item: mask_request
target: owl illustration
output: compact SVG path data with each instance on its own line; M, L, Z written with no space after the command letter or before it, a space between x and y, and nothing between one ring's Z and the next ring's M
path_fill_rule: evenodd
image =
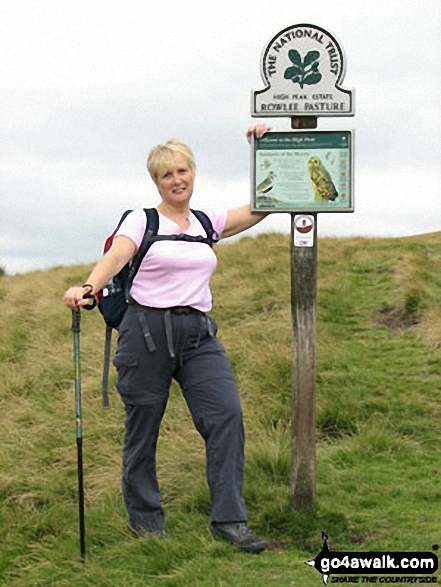
M329 173L321 162L320 157L311 157L308 162L308 167L309 173L315 194L315 202L333 201L338 197L338 193L334 185Z
M269 171L269 172L265 180L264 180L257 186L256 190L259 195L265 194L269 192L274 186L274 181L276 177L275 173L271 171Z

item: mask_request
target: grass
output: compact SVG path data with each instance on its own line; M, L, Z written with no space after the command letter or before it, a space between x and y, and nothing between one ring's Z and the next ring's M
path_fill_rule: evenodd
M98 312L83 312L81 334L87 547L87 564L79 563L72 341L69 312L61 306L61 294L71 283L83 283L90 266L63 267L17 276L2 275L0 286L0 409L2 414L0 468L0 533L1 539L0 584L10 587L49 586L146 586L319 586L320 576L303 563L320 551L322 530L328 533L331 550L429 551L440 542L440 457L441 261L441 233L401 239L321 239L319 243L318 286L316 423L317 427L317 503L314 512L293 511L290 501L291 388L289 238L273 233L218 247L219 265L212 282L215 305L213 313L220 327L219 336L227 349L240 387L247 437L245 496L252 528L269 539L270 549L258 556L245 556L211 537L208 528L209 502L205 479L204 449L177 386L173 386L158 445L158 475L163 495L170 539L138 542L129 535L120 488L120 453L123 434L123 409L116 392L111 392L111 410L102 410L100 396L104 327Z

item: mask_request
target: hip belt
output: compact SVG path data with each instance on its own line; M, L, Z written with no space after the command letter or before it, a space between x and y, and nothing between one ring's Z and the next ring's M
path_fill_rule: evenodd
M174 307L168 308L165 310L170 311L171 314L182 315L187 315L193 313L198 313L203 314L205 313L201 311L190 306L176 306Z
M204 317L208 333L210 337L214 337L215 333L213 325L208 315L202 311L189 306L176 306L168 308L160 308L144 306L136 303L130 305L153 312L164 312L164 317L165 331L168 351L171 358L174 359L175 355L173 335L173 330L172 315L180 315L199 314ZM148 323L147 317L145 313L139 312L138 317L142 330L145 341L150 352L154 352L156 348ZM201 331L196 344L196 349L199 344Z

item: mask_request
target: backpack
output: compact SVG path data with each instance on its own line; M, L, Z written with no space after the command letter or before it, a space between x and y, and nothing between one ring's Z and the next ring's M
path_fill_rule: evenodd
M154 242L165 240L176 240L188 242L197 242L208 244L211 248L218 241L218 237L214 230L212 223L207 214L199 210L191 210L201 224L207 236L193 236L184 234L158 235L159 221L159 215L155 208L144 209L146 216L146 226L144 235L137 252L132 260L124 266L97 295L97 304L106 324L103 379L103 408L109 408L108 395L108 380L110 364L111 341L113 328L118 329L131 300L130 291L134 280L142 262L149 249ZM115 229L105 242L104 255L111 247L115 236L122 223L133 210L127 210L122 215Z

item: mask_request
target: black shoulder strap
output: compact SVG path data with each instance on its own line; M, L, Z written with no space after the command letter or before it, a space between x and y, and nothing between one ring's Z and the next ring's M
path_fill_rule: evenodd
M219 239L219 235L215 232L211 221L209 217L204 211L191 209L191 212L194 214L201 224L206 233L211 247L216 243L217 243Z
M131 210L126 210L122 215L115 230L115 232L119 229L121 225L126 218L133 210L129 209Z
M144 209L146 216L146 229L142 240L137 252L132 261L129 272L126 291L129 292L134 279L145 256L153 242L153 237L157 235L159 226L159 218L157 210L153 207L148 209Z

